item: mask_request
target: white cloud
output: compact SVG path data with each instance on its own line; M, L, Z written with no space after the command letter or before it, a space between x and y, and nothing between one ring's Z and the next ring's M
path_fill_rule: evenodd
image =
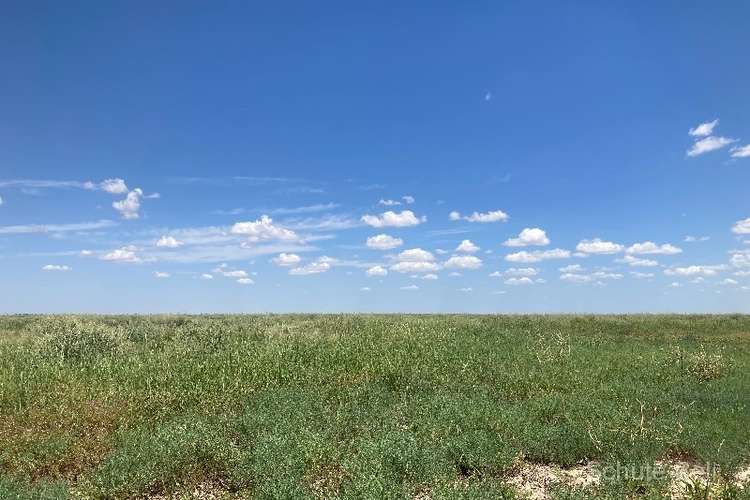
M479 247L469 240L464 240L457 246L456 250L457 252L474 253L480 250L480 247Z
M230 278L240 278L240 279L248 277L248 273L246 271L242 270L232 270L228 271L220 270L215 270L215 272L218 272L224 276Z
M268 215L263 215L260 219L250 222L240 222L233 225L230 231L233 234L243 235L247 237L247 241L251 243L256 243L262 241L272 240L291 241L299 239L296 233L290 230L273 224L273 220Z
M237 283L244 285L250 285L256 283L250 278L241 278L237 280Z
M1 207L4 203L3 199L0 195L0 205Z
M543 251L539 250L535 251L522 251L506 255L505 260L510 262L521 263L535 263L543 260L556 259L562 259L571 257L569 250L557 249Z
M92 256L93 254L94 253L90 250L88 250L84 249L79 252L79 256L84 257Z
M154 273L154 277L157 278L162 279L171 277L170 276L170 274L166 272L155 271Z
M734 139L723 137L709 136L695 142L691 149L687 151L687 156L694 157L709 152L720 149L737 141Z
M429 273L422 276L421 279L428 280L437 280L439 279L438 275L433 273Z
M386 250L395 248L403 244L403 240L386 234L379 234L372 237L367 238L366 245L370 248L381 250Z
M664 270L664 274L670 276L682 276L684 277L701 275L706 276L713 276L726 268L720 265L713 265L709 266L703 265L690 265L692 266L680 267L675 267Z
M424 250L420 248L414 248L400 252L397 257L397 260L402 262L406 261L411 262L423 262L434 261L435 259L434 255L428 251Z
M734 147L730 150L731 154L731 157L736 158L743 158L750 157L750 144L739 147Z
M59 265L49 264L42 267L42 270L47 271L68 271L72 270L72 268L66 265Z
M204 280L211 280L214 278L212 274L204 273L202 274L201 274L200 278Z
M535 276L539 274L539 270L535 268L531 267L523 268L517 268L513 267L506 270L503 274L507 276L520 277L531 277Z
M625 246L596 238L591 240L581 240L576 247L576 251L590 254L612 254L620 252L624 249Z
M426 217L417 218L413 212L409 210L405 210L399 213L391 211L386 211L379 216L371 215L365 215L361 217L361 221L368 225L378 228L383 227L403 227L414 226L426 221Z
M518 237L506 240L503 244L510 247L539 246L544 246L549 244L550 242L544 230L537 228L526 228L521 231Z
M454 255L447 260L444 264L445 268L452 269L479 269L482 265L482 260L475 256L471 255L461 255L463 256Z
M659 245L650 241L640 243L636 243L626 249L626 253L631 254L651 254L672 255L682 253L681 249L670 244L665 244Z
M282 252L276 257L272 259L273 263L279 266L286 267L291 266L295 266L301 262L301 258L299 255L291 253L284 253Z
M141 199L143 196L143 192L140 188L136 188L128 193L125 199L118 201L112 203L113 208L119 212L124 219L135 219L139 218L139 212L141 203Z
M676 282L673 282L669 284L668 287L673 288L678 288L682 286L680 283Z
M563 281L574 283L588 283L593 280L592 276L573 273L562 273L559 279Z
M371 288L369 287L361 287L359 290L362 292L367 292L371 291Z
M415 199L414 197L409 195L406 195L402 197L402 198L406 204L411 204L415 203Z
M737 285L739 284L736 280L729 278L727 278L720 282L721 285Z
M626 263L633 267L654 267L659 265L658 261L647 259L643 259L635 257L631 255L626 255L621 259L617 259L617 262Z
M736 250L738 251L733 251L730 259L730 263L734 266L743 268L746 267L750 267L750 250Z
M371 267L367 269L365 273L368 277L381 276L385 276L389 273L388 272L385 268L379 265L376 265Z
M574 264L570 265L559 268L560 273L578 273L583 271L584 270L582 266L578 264Z
M732 232L736 234L750 234L750 218L745 219L737 221L732 228Z
M175 248L182 246L184 243L178 240L171 236L162 236L156 243L156 247Z
M449 215L449 219L454 221L462 219L471 222L485 223L500 222L504 222L508 220L509 216L501 210L496 210L483 213L473 212L471 215L462 217L458 211L452 211Z
M113 194L124 194L128 192L128 188L123 179L115 178L112 179L107 179L103 181L99 184L100 189L108 193Z
M412 285L414 284L411 285L400 287L401 290L412 291L417 290L420 288L416 285Z
M125 246L107 253L101 257L101 260L116 262L126 262L131 263L140 262L141 260L135 253L136 249L132 246Z
M712 135L714 127L719 123L719 119L715 119L714 121L702 123L695 127L689 130L689 135L696 137L702 137Z
M654 273L646 273L634 271L631 271L630 274L634 277L638 279L649 279L655 277Z
M569 272L561 274L559 279L566 282L582 284L587 283L592 283L601 285L605 284L600 280L618 280L623 278L623 275L618 273L612 273L604 271L598 271L590 274L581 274L577 272Z
M439 271L441 269L440 265L433 262L410 262L400 262L391 266L390 265L390 270L401 273L427 273Z
M591 274L592 277L598 279L609 279L618 280L623 278L623 275L618 273L611 273L603 271L598 271Z
M118 224L109 220L101 220L94 222L75 223L69 224L38 224L24 225L0 226L0 234L36 234L70 232L78 232L89 231L112 227Z
M518 278L511 278L507 279L504 283L507 285L517 286L520 285L533 285L534 281L527 277L522 277Z
M465 287L463 288L459 288L457 291L465 293L469 293L473 292L473 288L469 287Z
M378 203L381 205L386 206L394 206L401 205L401 202L395 200L389 199L380 199Z
M327 257L321 257L316 261L308 264L304 266L294 268L289 271L289 274L299 276L307 275L318 274L326 272L331 269L331 264L334 260Z

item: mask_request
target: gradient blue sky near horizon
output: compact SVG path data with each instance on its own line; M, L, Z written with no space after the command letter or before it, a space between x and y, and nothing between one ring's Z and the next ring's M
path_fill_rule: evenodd
M453 2L348 3L148 2L10 2L0 23L0 313L29 312L750 312L750 68L748 61L750 3L737 1L714 2L650 2L485 2L463 5Z

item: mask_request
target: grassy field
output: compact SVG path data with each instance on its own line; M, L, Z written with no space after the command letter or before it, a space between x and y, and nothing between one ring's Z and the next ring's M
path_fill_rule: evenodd
M691 498L750 498L750 489L741 487L750 459L750 316L434 316L293 315L287 316L0 316L0 498L512 498L526 494L559 498L664 498L676 487L669 468L694 467L708 474L709 484L691 480L679 485L679 494Z

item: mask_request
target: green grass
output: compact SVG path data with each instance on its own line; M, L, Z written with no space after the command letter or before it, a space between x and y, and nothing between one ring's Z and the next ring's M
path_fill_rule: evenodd
M750 462L750 316L426 316L292 315L288 316L160 316L74 317L0 316L0 498L124 498L154 495L189 495L197 488L209 488L234 498L513 498L514 490L504 482L522 462L570 466L586 461L637 466L675 457L714 464L726 478ZM662 498L666 484L624 477L605 481L594 491L555 490L559 498L622 497ZM733 498L747 498L747 490L737 490Z

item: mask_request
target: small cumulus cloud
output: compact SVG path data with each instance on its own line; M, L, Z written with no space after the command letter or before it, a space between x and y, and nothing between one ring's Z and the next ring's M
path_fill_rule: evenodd
M367 238L366 243L367 247L374 249L381 250L386 250L395 248L403 245L403 240L386 234L380 234Z
M703 276L713 276L725 269L725 266L719 265L692 265L690 266L669 268L664 270L664 274L670 276L676 276L689 277L702 275Z
M474 270L479 269L482 265L482 260L476 256L470 255L454 255L447 260L444 265L446 269L461 269Z
M325 273L331 269L331 264L336 260L328 257L324 256L315 261L307 264L303 266L290 269L289 274L295 276L304 276Z
M468 253L475 253L480 250L480 247L475 244L471 241L467 239L462 241L456 248L455 251L459 252Z
M426 217L419 218L410 210L405 210L399 213L391 211L386 211L378 216L374 215L365 215L361 217L361 221L368 225L378 228L385 227L406 227L419 225L421 223L426 221Z
M141 205L141 199L143 196L143 192L139 187L128 193L125 199L113 202L112 205L115 210L119 212L124 219L136 219L140 217L139 212Z
M470 222L483 223L504 222L508 220L510 216L501 210L491 211L482 213L474 211L471 215L463 216L457 211L450 212L449 219L453 221L461 220L465 220Z
M608 241L604 241L598 238L580 241L576 247L576 251L587 254L612 254L621 252L625 247L622 245Z
M624 263L634 267L654 267L660 265L656 260L638 258L631 255L626 255L621 259L617 259L617 262Z
M387 269L379 265L378 265L370 267L366 270L365 274L369 277L382 276L386 276L388 273Z
M737 221L732 228L732 232L736 234L750 234L750 218L745 219Z
M529 285L533 285L534 281L528 277L514 277L506 280L503 282L507 285L516 286Z
M299 240L299 238L295 232L274 224L272 219L268 215L263 215L260 219L253 221L235 223L230 230L231 234L241 235L246 237L248 242L253 243L272 240L289 241Z
M723 137L709 136L703 139L696 141L691 148L687 152L688 157L694 157L723 148L737 141L734 139Z
M518 237L506 240L503 244L510 247L539 246L547 246L550 242L545 231L539 228L526 228L521 231Z
M43 271L59 271L63 272L72 270L72 268L66 265L47 264L49 265L44 265L42 268Z
M279 266L284 267L296 266L301 262L301 258L299 255L291 253L283 253L283 252L271 260L273 263Z
M506 255L505 260L509 262L520 263L536 263L544 260L557 259L563 259L571 257L570 251L561 249L553 249L551 250L522 251Z
M636 243L626 249L626 253L631 254L649 254L672 255L678 254L682 252L682 249L670 244L665 244L659 245L650 241L640 243Z
M114 178L112 179L106 179L99 184L99 187L101 190L111 194L124 194L129 191L127 186L124 180L119 178Z
M133 263L140 262L141 258L136 255L136 246L128 245L104 254L101 258L101 260L113 262L120 262Z
M689 135L695 137L703 137L711 135L713 132L713 130L720 121L716 119L709 122L704 122L693 128L688 131Z
M156 246L162 248L177 248L183 245L184 243L171 236L163 236L156 242Z

